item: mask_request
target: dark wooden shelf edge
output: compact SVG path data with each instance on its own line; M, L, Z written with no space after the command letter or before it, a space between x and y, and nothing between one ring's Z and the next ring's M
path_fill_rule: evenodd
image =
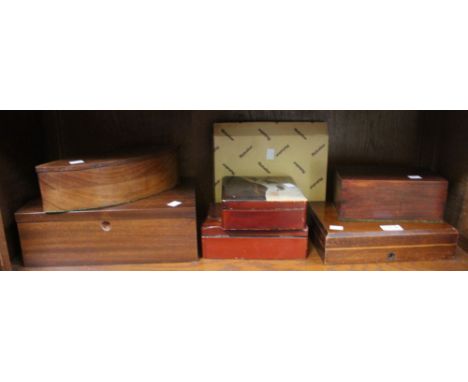
M180 263L131 264L96 266L41 267L24 267L20 265L15 265L13 269L23 271L426 271L461 271L468 270L468 253L458 247L455 257L449 260L410 262L402 262L367 264L329 265L323 264L315 250L312 250L308 258L304 260L219 260L200 259L198 262Z

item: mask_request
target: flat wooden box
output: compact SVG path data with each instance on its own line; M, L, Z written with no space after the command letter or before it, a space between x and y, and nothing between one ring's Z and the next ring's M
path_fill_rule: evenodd
M392 220L443 221L447 193L448 183L446 179L426 172L411 170L391 168L363 168L345 168L337 170L335 184L335 204L337 208L339 218L343 220Z
M301 193L300 198L288 200L266 200L265 190L260 187L255 186L243 188L237 184L231 187L233 181L238 181L244 179L273 179L276 181L288 182L293 186L293 180L289 177L266 177L262 178L246 177L223 177L222 212L222 220L223 228L227 230L303 230L306 225L307 201ZM300 192L294 184L295 188Z
M101 209L49 214L43 212L40 200L36 200L28 204L16 213L22 251L23 265L33 267L91 265L133 264L163 262L174 262L193 261L198 260L195 197L194 189L190 186L180 186L175 189L135 202L123 205ZM174 208L166 205L173 201L183 202L180 206Z
M336 208L332 203L315 202L310 204L312 209L310 227L311 237L320 256L326 264L344 264L413 261L427 261L448 259L453 258L457 247L458 232L455 228L446 223L403 222L397 221L389 222L384 224L400 225L405 231L383 231L379 222L344 222L339 220ZM332 229L331 226L343 227L343 231Z
M40 165L35 168L38 176L44 211L49 212L60 212L113 206L138 200L172 188L177 184L178 180L177 154L176 149L168 147L155 147L151 148L134 150L130 152L96 158L81 158L77 160L60 160Z
M223 228L220 213L220 205L212 206L208 217L202 227L202 243L203 257L209 259L253 259L276 260L301 259L306 258L308 251L308 227L295 231L228 231Z

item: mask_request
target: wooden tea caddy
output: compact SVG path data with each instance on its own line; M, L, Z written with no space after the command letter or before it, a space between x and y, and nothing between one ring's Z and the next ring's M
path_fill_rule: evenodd
M44 212L59 212L108 207L138 200L172 188L178 183L177 153L175 148L169 147L153 147L155 148L133 150L129 152L95 158L88 158L69 160L60 160L40 165L36 167L42 199L42 204Z

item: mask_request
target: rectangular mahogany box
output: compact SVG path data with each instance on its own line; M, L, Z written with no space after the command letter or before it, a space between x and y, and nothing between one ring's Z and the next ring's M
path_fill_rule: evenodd
M194 261L198 259L195 202L194 189L190 186L180 186L172 190L128 204L100 209L50 214L43 212L40 200L32 201L16 213L22 251L24 266L60 266L126 264L142 263ZM177 207L171 207L167 204L173 202L182 202Z
M208 217L202 227L202 243L203 257L211 259L305 259L308 253L308 228L306 227L296 231L228 231L223 228L220 215L220 206L212 206Z
M446 223L408 222L344 222L339 220L336 209L333 204L329 203L316 202L311 204L312 211L310 227L312 240L324 262L330 264L353 263L368 263L401 261L434 260L448 259L454 256L457 244L458 234L457 229Z
M223 181L222 202L222 220L224 229L229 230L303 230L306 224L307 200L290 177L224 177Z
M60 160L40 165L36 167L41 193L44 212L58 212L107 207L135 201L175 187L178 181L177 152L175 148L161 146L143 149L139 149L100 157Z
M335 184L335 201L340 219L359 220L407 220L430 221L443 221L444 212L447 195L448 181L442 177L426 173L401 169L357 168L337 169Z

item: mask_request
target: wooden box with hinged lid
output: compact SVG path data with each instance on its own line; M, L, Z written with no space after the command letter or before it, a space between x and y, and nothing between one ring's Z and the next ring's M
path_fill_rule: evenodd
M449 259L455 255L458 237L457 229L446 223L410 222L393 221L383 222L367 222L343 221L339 220L336 208L332 203L314 202L310 204L312 209L310 225L311 239L325 263L332 264L389 262L402 261L427 261Z
M176 186L176 188L132 203L100 209L67 212L51 214L43 212L40 200L36 200L26 205L15 214L19 232L24 266L49 266L100 265L194 261L198 259L195 196L193 186Z
M140 149L99 157L55 161L40 165L36 167L42 199L43 210L47 212L58 212L98 208L113 206L138 200L172 188L177 184L178 180L177 154L176 149L169 147L154 147L152 148Z

